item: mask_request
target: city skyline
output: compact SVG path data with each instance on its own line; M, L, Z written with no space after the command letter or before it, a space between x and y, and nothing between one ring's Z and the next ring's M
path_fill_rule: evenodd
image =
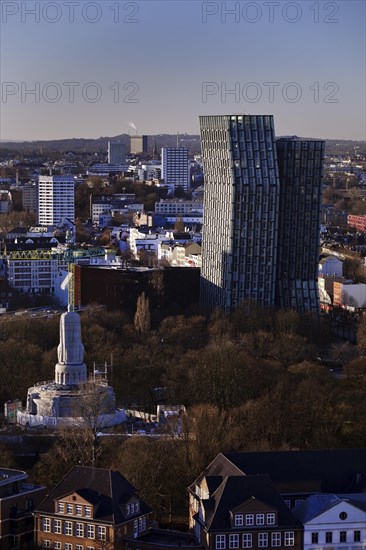
M74 137L95 138L102 135L113 136L128 132L131 119L140 133L153 134L184 132L198 135L198 117L210 114L270 112L279 120L277 135L297 135L330 139L365 140L365 4L356 0L329 2L288 2L284 0L277 2L168 2L139 0L134 2L87 2L82 10L78 2L53 3L25 2L3 2L1 17L1 66L2 82L0 139L19 141L64 139Z

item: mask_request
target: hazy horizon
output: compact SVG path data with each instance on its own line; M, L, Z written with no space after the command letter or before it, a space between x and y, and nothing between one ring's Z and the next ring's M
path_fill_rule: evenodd
M339 139L359 141L366 139L366 3L358 0L316 1L259 0L223 1L176 0L168 2L161 0L106 0L94 2L41 2L26 0L22 2L1 2L1 116L0 141L50 141L80 135L85 139L97 139L95 135L114 136L127 133L132 120L139 133L148 135L175 134L183 125L186 133L199 135L198 115L237 113L258 114L269 113L274 115L276 135L329 136L321 139Z

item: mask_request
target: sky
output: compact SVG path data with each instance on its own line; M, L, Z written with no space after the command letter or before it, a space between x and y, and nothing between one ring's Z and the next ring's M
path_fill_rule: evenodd
M12 1L0 0L1 13L0 64L1 90L0 108L0 140L38 140L72 138L95 138L135 132L147 134L172 133L199 133L199 114L274 114L276 134L335 139L366 140L366 0L255 0L251 1L149 0L68 0Z

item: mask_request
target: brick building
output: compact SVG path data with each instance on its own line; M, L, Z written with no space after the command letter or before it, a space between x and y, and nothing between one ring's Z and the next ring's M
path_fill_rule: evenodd
M46 487L30 484L26 482L28 476L24 471L0 468L0 546L1 550L6 550L10 548L26 548L33 542L33 519L32 514L34 509L41 501L44 497Z
M113 309L117 308L134 313L138 296L144 292L149 299L151 309L159 309L169 312L173 307L182 311L194 304L199 302L199 286L200 270L196 268L178 268L150 269L146 268L114 269L92 267L75 265L75 304L83 306L93 303L101 304Z
M118 472L105 469L75 466L35 510L35 541L42 548L52 548L56 550L111 550L124 547L124 541L130 538L136 538L150 528L152 511L139 497L135 488Z

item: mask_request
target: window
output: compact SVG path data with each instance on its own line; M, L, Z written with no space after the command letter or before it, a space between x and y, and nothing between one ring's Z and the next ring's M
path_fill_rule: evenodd
M78 544L75 546L75 550L83 550L83 545Z
M132 502L130 507L131 511L131 514L133 514L135 510L134 507L134 503Z
M291 500L285 500L285 504L290 508L291 508Z
M342 520L348 519L347 518L347 514L346 512L342 512L339 514L339 518Z
M64 548L64 550L72 550L72 544L68 543L65 543Z
M361 531L357 530L355 531L354 532L354 542L360 542L361 540Z
M318 532L312 532L311 535L311 540L312 544L318 544Z
M50 518L43 518L42 522L43 524L43 528L41 529L45 532L51 532L51 522Z
M92 539L96 538L95 537L95 529L94 525L87 525L86 528L86 537Z
M294 532L285 532L285 546L294 546L295 542L295 539Z
M229 548L231 549L235 549L239 548L239 535L237 534L230 534L229 537Z
M264 525L264 514L256 514L256 524L259 525Z
M345 531L340 531L340 538L339 542L343 543L347 541L347 532Z
M43 540L42 543L42 548L50 548L50 541L48 540Z
M62 550L62 547L61 542L57 541L55 541L54 544L54 550Z
M279 532L273 532L271 535L271 546L274 547L281 546L281 533Z
M268 545L268 533L259 533L258 536L258 546L261 547L267 547Z
M296 499L295 502L295 506L299 505L300 504L305 500L303 499Z
M129 515L130 515L130 506L131 505L127 504L126 509L126 514Z
M77 516L82 516L82 506L80 505L75 505L75 512Z
M325 537L325 542L329 544L330 543L332 543L332 532L326 532Z
M64 528L65 532L65 535L72 536L73 534L73 526L72 522L66 521L65 522Z
M62 533L61 524L61 520L54 520L54 533L56 534L60 534Z
M81 523L76 523L76 536L79 537L84 537L84 525Z
M275 514L273 513L268 513L267 516L267 524L270 525L274 525L275 523Z
M60 502L57 502L57 512L62 513L64 512L64 503Z
M242 544L243 548L251 548L252 546L252 533L244 533L242 536Z
M246 514L245 519L245 524L248 525L254 525L254 514Z
M28 499L27 501L26 499L25 507L27 511L33 510L33 501L32 499Z
M106 540L106 527L104 526L98 526L97 530L98 532L98 539L104 541Z
M66 504L66 513L68 514L72 514L73 512L73 505L71 504Z
M137 513L139 510L139 502L137 502L139 501L135 502L135 512Z
M91 507L89 506L85 506L84 509L84 513L85 517L91 517Z
M216 535L216 547L215 545L216 550L224 550L226 547L226 535Z
M235 526L243 526L243 514L237 514L236 513L234 522Z

